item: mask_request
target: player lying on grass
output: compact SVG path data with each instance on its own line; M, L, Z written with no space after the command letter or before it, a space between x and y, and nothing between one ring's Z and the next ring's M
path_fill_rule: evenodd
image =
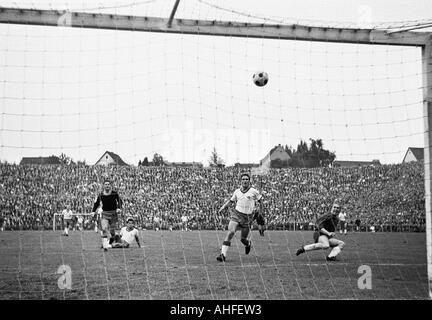
M235 189L233 196L219 209L219 215L230 203L236 203L235 209L231 215L228 227L228 232L223 242L220 255L216 259L221 262L225 261L228 249L231 245L231 241L237 230L241 230L241 241L245 247L245 254L249 254L251 247L251 242L248 238L250 231L250 225L253 221L255 208L255 203L260 201L262 197L260 193L255 189L251 187L250 178L249 174L245 173L241 175L241 188Z
M132 218L128 218L127 221L127 225L120 230L120 234L114 236L114 242L111 244L112 248L128 248L132 244L134 240L137 242L138 247L142 247L141 246L139 238L139 233L138 229L135 228L134 223L134 219Z
M341 208L339 204L335 202L332 207L331 212L323 215L318 218L316 222L317 231L315 231L314 235L314 239L315 243L303 246L299 249L298 249L296 254L297 256L305 252L315 250L325 250L329 248L329 247L333 248L330 253L326 258L327 261L336 261L336 256L340 253L344 246L344 242L335 238L335 233L339 220L338 215L341 210Z

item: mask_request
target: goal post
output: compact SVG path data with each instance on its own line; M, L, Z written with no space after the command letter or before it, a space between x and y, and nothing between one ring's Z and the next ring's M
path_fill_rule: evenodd
M426 237L427 255L429 290L429 295L432 300L432 199L431 195L432 187L432 170L431 166L432 154L432 77L432 35L429 34L426 44L422 47L423 87L424 108L425 124L424 163L425 191L425 203L426 225Z

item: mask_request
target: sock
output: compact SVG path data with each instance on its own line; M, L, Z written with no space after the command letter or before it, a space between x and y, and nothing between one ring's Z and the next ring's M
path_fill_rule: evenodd
M337 246L333 248L329 255L329 257L334 257L338 255L341 251L340 247L338 246Z
M65 234L68 234L68 228L65 228Z
M230 242L228 241L224 241L222 246L221 253L225 256L226 256L228 249L230 245Z

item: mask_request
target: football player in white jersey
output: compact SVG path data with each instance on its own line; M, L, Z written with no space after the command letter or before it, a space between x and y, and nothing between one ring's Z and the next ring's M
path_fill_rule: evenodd
M64 236L68 236L68 233L69 229L72 225L73 212L72 212L70 204L67 204L65 209L62 211L63 219L64 230L63 234Z
M127 225L120 230L120 234L115 236L115 240L112 244L112 248L128 248L132 244L134 240L137 242L139 248L141 246L139 238L139 233L138 229L135 228L134 223L134 219L130 217L130 218L127 219Z
M255 213L259 208L255 208L256 204L260 202L262 195L255 188L251 187L250 175L244 172L241 176L241 188L236 189L231 197L219 210L219 214L225 210L230 203L235 203L235 209L231 215L228 227L228 232L223 242L220 255L216 259L221 262L225 261L228 249L231 245L231 241L237 230L241 230L241 241L245 247L245 253L249 254L251 247L251 241L248 237L250 232L250 226L254 218Z
M81 215L80 215L77 217L76 230L83 231L83 229L84 217Z
M344 231L345 236L347 233L347 223L346 218L347 214L344 212L340 212L338 216L340 225L340 233L341 235Z
M188 218L185 214L181 216L182 231L185 230L183 231L188 231Z

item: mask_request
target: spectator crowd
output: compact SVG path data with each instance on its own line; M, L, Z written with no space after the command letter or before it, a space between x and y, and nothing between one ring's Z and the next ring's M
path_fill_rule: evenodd
M135 217L137 226L141 228L179 229L187 221L188 229L225 229L229 220L229 209L219 216L217 212L220 207L240 184L240 174L246 170L238 168L135 167L131 166L44 165L20 165L0 163L0 222L5 230L52 229L54 213L60 213L69 202L74 213L90 213L95 199L105 178L111 179L114 187L119 193L123 201L122 219L131 216ZM424 172L422 163L414 163L355 167L301 169L297 168L271 169L263 175L252 175L252 184L264 195L262 207L268 229L310 229L317 216L329 211L334 200L338 199L347 215L347 220L350 228L357 228L355 222L360 221L358 230L369 230L372 226L377 231L425 231ZM85 217L83 224L85 230L93 227L91 218Z

